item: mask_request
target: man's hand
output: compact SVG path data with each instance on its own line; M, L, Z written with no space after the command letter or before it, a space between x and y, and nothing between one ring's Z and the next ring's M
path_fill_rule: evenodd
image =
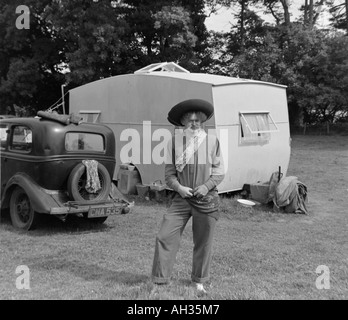
M181 196L183 198L191 198L193 195L193 190L191 188L183 186L180 186L178 190L178 192Z
M205 185L201 185L197 187L193 190L193 195L197 197L197 198L201 198L205 196L209 191L207 187Z

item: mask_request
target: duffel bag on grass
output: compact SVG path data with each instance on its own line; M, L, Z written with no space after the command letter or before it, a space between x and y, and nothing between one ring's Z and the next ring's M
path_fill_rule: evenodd
M276 186L273 201L277 209L281 209L287 213L302 213L306 214L308 213L306 205L308 200L307 197L307 187L294 176L290 176L288 177L282 178Z

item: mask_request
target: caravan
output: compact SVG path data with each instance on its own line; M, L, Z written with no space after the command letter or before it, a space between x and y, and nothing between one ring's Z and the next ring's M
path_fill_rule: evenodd
M191 73L174 62L153 64L141 69L132 74L116 76L93 82L70 90L70 112L83 117L85 121L103 123L112 129L116 138L116 167L114 180L118 180L118 174L124 163L132 163L136 167L143 185L151 185L157 181L164 181L164 162L156 161L162 159L165 141L175 128L167 120L168 113L173 106L183 101L191 99L202 99L214 105L214 116L206 122L206 129L215 131L220 139L227 170L225 179L218 187L220 193L241 190L245 184L268 181L272 173L280 167L285 177L290 158L290 134L286 90L286 86L272 83L200 73Z

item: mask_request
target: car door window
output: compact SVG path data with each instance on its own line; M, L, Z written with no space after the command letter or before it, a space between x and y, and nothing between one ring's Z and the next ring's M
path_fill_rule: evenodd
M0 150L5 150L7 147L7 143L8 129L8 125L6 124L0 124Z
M32 148L32 130L26 126L22 126L18 125L13 127L13 132L11 141L10 146L10 150L18 152L28 153L31 152Z

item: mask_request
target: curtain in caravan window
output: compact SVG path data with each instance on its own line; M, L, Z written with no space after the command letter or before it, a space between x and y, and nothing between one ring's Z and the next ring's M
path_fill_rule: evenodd
M268 115L266 114L258 114L260 115L256 115L258 126L259 131L269 131L270 129L270 125L268 119Z

